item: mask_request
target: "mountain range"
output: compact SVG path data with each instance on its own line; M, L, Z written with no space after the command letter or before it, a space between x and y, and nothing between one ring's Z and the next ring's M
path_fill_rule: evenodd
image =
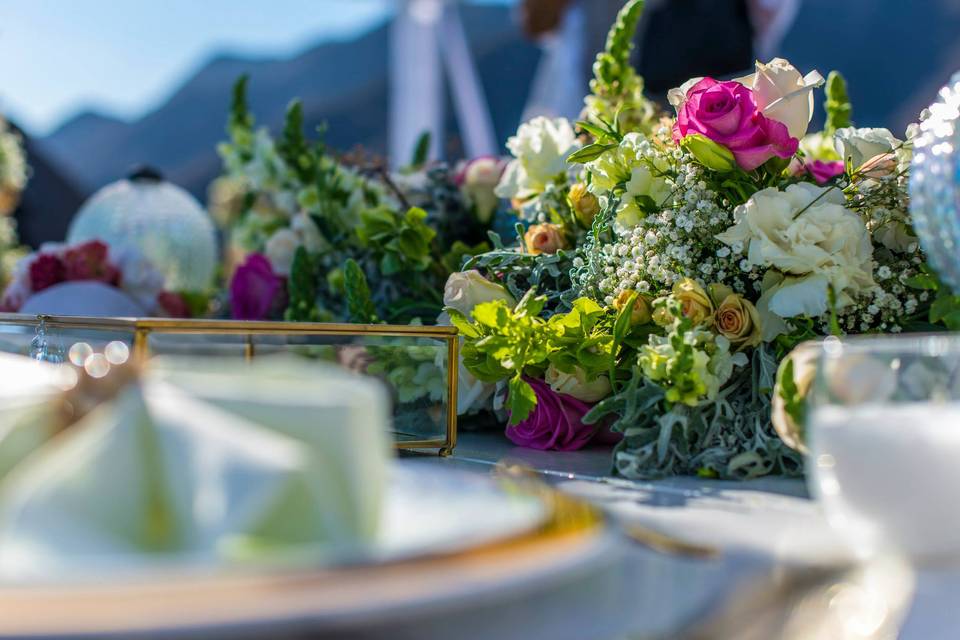
M272 59L219 55L203 65L162 104L138 120L125 122L92 112L78 114L37 143L37 147L86 194L124 175L133 164L148 163L201 198L221 166L214 147L223 139L232 83L243 73L250 74L249 99L258 123L277 130L290 99L302 98L308 131L326 122L326 140L332 148L346 150L359 145L374 153L384 153L387 139L388 57L388 24L382 24L351 40L323 42L293 57ZM960 64L960 0L842 0L803 0L797 17L779 51L800 69L841 70L849 80L855 118L859 126L887 126L899 136ZM507 7L463 5L463 21L490 106L498 139L505 141L518 124L541 50L524 39ZM663 56L682 55L683 35L677 34L678 47ZM446 130L455 131L452 114Z

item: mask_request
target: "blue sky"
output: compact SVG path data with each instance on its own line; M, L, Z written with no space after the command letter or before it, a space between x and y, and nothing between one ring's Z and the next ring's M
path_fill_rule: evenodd
M138 117L171 93L185 76L213 54L224 51L263 55L289 56L323 38L348 38L382 21L391 13L394 0L1 0L0 5L0 111L8 114L31 133L42 136L79 109L91 108L123 118ZM511 0L480 0L507 4Z

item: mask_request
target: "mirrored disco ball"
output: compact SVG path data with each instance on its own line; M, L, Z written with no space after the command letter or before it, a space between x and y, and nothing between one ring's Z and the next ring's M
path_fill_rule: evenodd
M958 165L960 140L960 73L956 73L939 93L937 101L929 107L930 115L921 125L920 135L915 140L910 179L911 213L915 230L931 265L954 291L960 293L960 169Z
M212 285L218 259L216 234L213 223L198 201L182 188L163 180L159 173L150 169L139 169L127 178L103 187L83 205L71 223L67 239L70 244L96 239L106 242L114 252L129 247L137 248L165 277L165 288L174 291L204 291Z

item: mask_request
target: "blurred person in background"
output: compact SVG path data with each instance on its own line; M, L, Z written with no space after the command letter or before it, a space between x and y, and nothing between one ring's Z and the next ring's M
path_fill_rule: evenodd
M731 76L751 69L756 58L767 59L774 57L781 41L797 13L800 0L648 0L637 32L634 65L644 78L648 95L664 104L667 91L692 77L708 75L715 77ZM624 0L521 0L519 14L524 33L542 46L544 52L525 111L525 118L540 115L575 117L582 106L582 96L586 94L594 55L604 47L606 34Z

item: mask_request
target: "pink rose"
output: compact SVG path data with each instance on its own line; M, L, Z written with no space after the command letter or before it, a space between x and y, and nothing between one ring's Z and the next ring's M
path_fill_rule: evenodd
M804 167L807 173L819 184L825 184L833 178L844 173L844 163L840 161L833 161L813 160L804 163Z
M282 294L284 282L283 278L274 273L268 259L261 254L254 253L249 255L244 263L235 270L230 286L231 311L233 318L243 320L262 320L268 318L277 301Z
M719 82L711 78L704 78L690 88L678 110L678 116L673 131L673 140L678 143L689 134L700 134L729 149L742 169L749 172L774 157L789 158L796 153L799 143L798 139L791 137L787 128L783 123L765 117L758 108L752 91L741 83L733 81Z
M565 394L557 393L543 380L525 378L536 394L537 404L526 419L515 425L511 425L506 428L506 437L517 445L535 449L569 451L580 449L588 443L598 431L597 425L584 425L582 419L592 406Z
M50 254L39 254L31 263L29 267L30 285L31 291L35 293L60 283L64 281L66 277L66 268L63 262L57 256Z
M67 281L89 280L98 281L115 286L119 284L120 278L120 271L109 261L107 245L99 240L93 240L66 249L63 255L63 262L65 266L65 277Z

